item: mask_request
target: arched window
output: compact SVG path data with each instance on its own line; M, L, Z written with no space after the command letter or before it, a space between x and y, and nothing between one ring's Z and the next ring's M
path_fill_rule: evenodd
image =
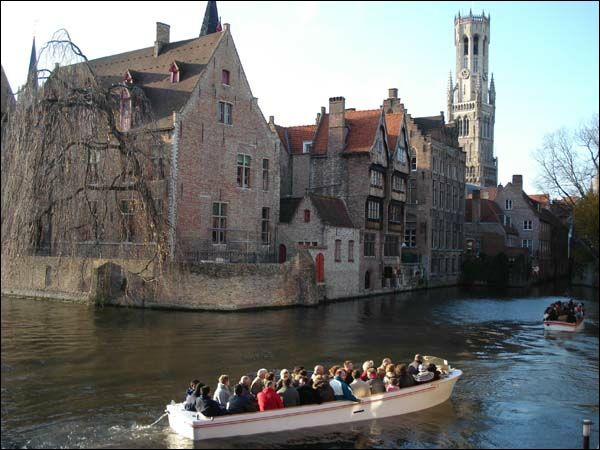
M131 127L131 98L128 89L122 89L120 97L120 121L121 131L128 131Z
M479 44L479 36L477 35L475 35L473 39L473 43L474 47L473 51L473 55L477 55L479 54L478 50Z
M465 127L464 130L464 134L465 136L469 136L469 119L467 118L465 118L465 122L464 123Z
M463 68L467 68L468 66L469 43L469 38L465 36L463 40Z

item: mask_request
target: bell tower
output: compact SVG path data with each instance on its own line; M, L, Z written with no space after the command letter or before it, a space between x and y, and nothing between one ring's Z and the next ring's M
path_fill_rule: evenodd
M450 76L447 94L448 104L448 121L455 121L459 136L459 142L466 154L466 182L484 187L497 185L497 161L493 149L496 93L493 78L489 71L490 15L473 15L471 11L468 16L462 17L459 13L454 22L454 40L456 56L455 67L456 82L454 85Z

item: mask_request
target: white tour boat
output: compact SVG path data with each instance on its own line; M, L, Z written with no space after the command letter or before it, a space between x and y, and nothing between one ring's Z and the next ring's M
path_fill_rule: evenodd
M544 329L551 331L562 331L573 332L581 330L584 328L584 318L580 321L575 323L571 323L560 321L544 321Z
M170 427L180 435L193 440L198 440L283 431L304 428L340 424L395 416L410 413L435 406L448 400L458 379L462 376L462 371L448 366L447 361L432 357L424 357L426 362L440 362L444 364L436 364L442 373L441 379L393 392L378 394L362 398L359 403L348 401L339 401L329 402L318 405L305 405L261 412L230 415L208 418L199 413L187 411L183 408L183 403L171 403L166 410L168 414Z

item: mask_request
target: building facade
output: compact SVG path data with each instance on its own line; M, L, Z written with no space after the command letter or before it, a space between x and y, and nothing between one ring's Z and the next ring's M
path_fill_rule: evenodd
M253 95L242 65L228 23L221 27L214 2L208 3L200 37L171 43L169 25L157 23L154 46L89 61L78 66L88 71L88 79L119 97L115 114L116 125L125 138L121 142L137 142L139 153L122 165L116 163L127 157L118 142L106 149L94 150L83 164L91 206L79 208L75 213L89 223L100 224L95 230L83 227L76 246L112 248L121 252L125 248L139 251L128 251L126 256L143 256L138 249L144 245L152 246L157 226L148 220L148 216L164 221L171 258L188 260L267 261L274 257L280 193L279 164L280 139L269 127ZM114 198L107 200L103 194L108 188L115 191ZM141 199L144 195L152 197L151 205ZM74 66L59 69L64 75ZM50 224L49 228L56 230L61 224Z
M411 144L411 173L409 181L406 226L403 253L403 262L417 263L431 285L445 285L456 284L459 280L463 251L463 233L465 194L465 154L459 146L456 127L452 124L445 125L443 113L439 116L419 118L409 118L408 122Z
M473 16L471 12L467 17L455 16L454 42L456 51L455 62L456 84L452 80L452 74L450 74L447 93L448 120L456 123L460 145L466 153L466 182L481 186L497 186L497 159L494 155L494 132L496 93L493 76L489 70L490 20L490 15Z
M493 199L502 211L504 225L513 225L519 234L519 240L522 247L527 249L532 262L534 278L547 279L563 276L568 273L568 228L543 205L545 204L529 196L523 191L523 175L513 175L512 182L507 183L506 186L499 185L493 192Z
M321 288L323 298L331 299L355 296L359 294L360 250L360 230L354 227L344 202L341 198L312 194L308 194L303 197L286 197L281 200L278 248L279 261L282 262L295 256L300 248L307 249L315 261L315 275L317 283Z
M296 195L308 192L342 199L346 205L351 221L360 232L357 253L360 262L359 287L361 293L368 293L387 288L399 287L402 280L401 251L404 234L405 206L409 171L409 141L404 109L397 95L397 89L390 89L388 98L383 101L383 108L361 111L346 108L344 97L329 98L329 113L323 107L317 117L317 125L284 128L275 126L284 145L290 149L289 190Z

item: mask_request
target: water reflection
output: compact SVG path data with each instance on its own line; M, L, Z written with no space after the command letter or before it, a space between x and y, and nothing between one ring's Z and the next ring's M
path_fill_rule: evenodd
M587 303L586 328L575 334L545 333L539 318L546 305L565 293L564 287L551 287L544 291L513 291L497 294L484 290L440 289L305 308L248 313L200 313L88 308L83 306L2 298L2 447L37 447L248 448L371 448L440 447L463 448L492 447L572 447L580 443L580 419L598 416L598 292L582 289L569 292ZM349 358L360 365L364 359L409 361L416 352L442 356L465 372L448 403L415 414L361 423L194 443L171 433L164 421L148 429L171 399L181 400L188 382L194 376L212 384L222 372L236 378L261 367L313 366L317 361L329 366Z

